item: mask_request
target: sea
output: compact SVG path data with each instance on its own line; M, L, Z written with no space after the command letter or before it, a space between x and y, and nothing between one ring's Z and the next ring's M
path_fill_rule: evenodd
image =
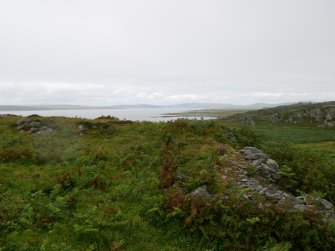
M167 121L174 120L182 118L193 119L213 119L213 117L193 117L171 116L167 116L164 114L171 113L180 113L188 111L187 109L183 108L127 108L123 109L98 109L76 110L47 110L25 111L0 111L0 114L11 114L24 116L28 116L34 114L47 117L57 116L68 117L77 117L81 118L94 119L101 116L108 116L106 115L114 116L122 120L143 121L149 121L154 122Z

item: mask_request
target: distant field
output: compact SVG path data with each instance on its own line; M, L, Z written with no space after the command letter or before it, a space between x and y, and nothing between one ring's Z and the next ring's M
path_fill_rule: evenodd
M335 134L334 130L320 128L310 127L285 126L272 126L257 126L254 130L261 133L266 136L276 141L288 141L292 143L300 144L315 143L329 141L335 141Z
M265 126L255 126L255 131L265 136L266 140L270 140L276 142L284 142L291 143L300 149L309 150L313 152L318 153L335 162L335 134L334 130L320 128L310 127L284 126Z
M327 141L325 142L309 143L301 144L297 144L297 145L299 148L308 149L324 154L328 156L335 162L335 141Z
M163 114L164 116L171 117L217 117L226 117L231 116L237 114L244 113L251 110L239 109L228 109L230 110L224 109L206 109L202 110L193 110L185 112L179 113L169 113Z

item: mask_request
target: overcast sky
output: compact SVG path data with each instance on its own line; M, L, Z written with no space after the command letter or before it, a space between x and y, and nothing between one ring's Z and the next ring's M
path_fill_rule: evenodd
M153 104L164 104L190 102L206 102L244 104L259 102L275 103L308 100L316 101L335 100L335 0L118 0L0 0L0 104L68 104L103 105L148 103Z

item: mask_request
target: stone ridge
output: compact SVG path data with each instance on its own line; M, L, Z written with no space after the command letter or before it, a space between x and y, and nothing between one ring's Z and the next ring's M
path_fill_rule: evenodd
M296 124L304 121L304 119L308 119L313 121L317 123L319 127L334 128L335 126L335 107L327 107L323 108L319 108L305 109L298 111L293 112L285 116L283 114L276 112L270 115L268 120L272 123L277 123L283 121L286 123L291 123Z
M241 187L247 187L252 191L261 195L272 199L277 206L282 207L291 207L290 210L294 211L298 210L304 212L308 211L320 216L326 221L331 219L335 219L334 206L328 201L324 199L312 197L311 195L295 196L280 190L274 183L281 177L281 173L278 164L273 160L267 157L267 155L260 150L254 147L246 147L239 151L243 156L245 160L250 162L250 164L256 167L256 174L254 179L248 177L240 183ZM257 176L268 182L262 185L260 183L257 179Z
M42 120L40 118L38 115L33 115L21 119L16 122L16 129L21 132L28 132L33 134L37 134L44 135L53 132L54 128L52 128L49 124Z
M275 160L271 159L262 151L254 147L245 147L238 152L230 148L229 153L219 158L219 163L221 163L222 173L221 177L224 182L230 181L235 182L242 189L246 191L243 196L244 199L251 199L256 194L260 195L266 198L267 201L281 209L292 212L299 211L306 213L311 213L316 216L320 216L325 221L335 220L334 206L327 200L320 198L316 198L310 195L295 196L279 189L276 183L281 176L281 173L278 165ZM205 194L203 187L200 194Z

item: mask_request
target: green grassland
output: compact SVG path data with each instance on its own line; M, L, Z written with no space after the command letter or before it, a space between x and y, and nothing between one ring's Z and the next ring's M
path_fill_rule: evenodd
M276 142L287 142L292 145L299 149L308 150L323 156L326 158L330 159L335 163L335 129L326 129L313 127L289 126L276 126L270 125L268 126L256 126L253 130L267 138L267 140L272 140Z
M276 141L285 141L298 144L316 143L320 142L331 141L335 141L335 130L331 129L327 129L312 127L307 127L287 125L286 126L268 125L256 126L254 128L255 131L259 132L267 137L272 139Z
M220 164L217 160L221 148L238 149L251 144L266 151L281 164L289 175L282 182L282 188L290 192L300 191L316 193L335 203L335 166L331 159L334 136L330 131L320 129L313 133L313 129L279 129L261 127L253 129L229 125L222 121L191 121L181 120L163 123L117 121L108 119L90 120L75 118L40 118L53 126L54 131L45 135L38 135L16 131L15 124L19 117L0 117L0 250L287 250L331 250L335 248L335 223L331 222L326 224L319 219L311 219L300 213L277 212L271 207L258 208L263 203L261 197L254 201L242 201L243 192L233 183L224 186L220 180ZM225 203L218 201L210 202L186 200L184 194L188 194L204 184L212 194L228 194L229 198ZM77 126L84 123L89 124L92 128L81 135ZM310 144L330 157L325 158L308 150ZM183 173L188 179L178 179L178 173ZM285 140L293 141L296 145L285 144Z
M205 109L203 110L193 110L185 112L179 113L169 113L163 114L163 117L210 117L216 118L218 117L223 118L234 115L244 113L251 110L241 109Z

